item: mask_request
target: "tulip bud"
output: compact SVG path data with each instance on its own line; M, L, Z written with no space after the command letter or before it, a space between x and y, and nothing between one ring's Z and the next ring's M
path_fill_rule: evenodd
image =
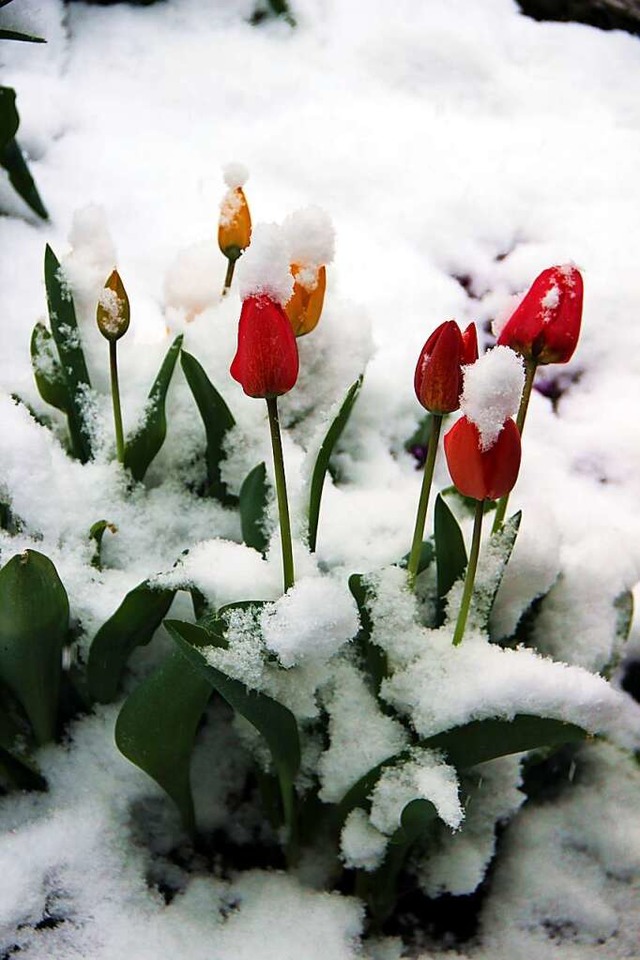
M566 363L572 357L579 337L581 321L583 296L583 281L579 270L572 264L545 269L536 279L527 293L504 324L495 329L498 345L507 345L535 364Z
M506 420L495 442L487 449L483 449L481 435L475 424L463 415L444 437L444 450L452 481L461 494L479 500L497 500L509 493L515 484L519 471L521 456L520 432L512 418Z
M462 335L456 321L446 321L433 332L426 342L421 352L415 371L414 384L416 395L422 406L433 414L441 415L455 411L459 406L459 398L462 391L462 365L470 363L477 358L477 337L474 324L470 324Z
M218 242L221 251L228 259L234 261L238 259L249 244L251 239L251 218L243 187L249 174L241 164L229 164L224 171L224 178L228 188L220 207L220 212L218 234Z
M109 341L117 341L127 332L130 321L130 307L128 297L118 272L114 270L109 277L102 292L97 306L96 319L98 327L102 335Z
M278 302L266 294L249 295L243 302L239 323L237 351L230 368L231 376L240 383L247 396L259 398L269 398L279 396L291 390L297 380L299 363L296 341L286 314Z
M326 269L324 265L314 269L304 268L294 262L291 266L291 272L294 278L294 286L292 296L285 306L285 311L288 317L296 337L302 336L314 330L319 321L323 306L326 287Z

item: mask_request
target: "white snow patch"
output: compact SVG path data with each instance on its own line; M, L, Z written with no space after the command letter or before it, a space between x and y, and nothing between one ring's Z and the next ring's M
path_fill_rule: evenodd
M479 357L477 361L463 368L463 392L460 399L460 408L463 414L476 425L480 433L482 450L488 450L494 445L506 420L517 413L524 384L524 365L521 357L508 347L498 346Z
M239 262L237 269L237 278L240 295L243 300L250 296L267 295L283 305L289 300L293 289L293 279L290 272L289 257L284 236L280 227L274 224L258 224L253 231L251 244Z

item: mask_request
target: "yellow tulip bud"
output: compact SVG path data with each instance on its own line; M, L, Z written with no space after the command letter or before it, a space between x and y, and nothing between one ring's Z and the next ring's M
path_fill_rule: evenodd
M317 267L304 267L294 263L291 267L291 272L294 278L294 289L291 297L285 306L285 311L288 317L296 337L305 335L314 330L318 323L322 312L326 286L326 270L324 265Z
M244 192L241 185L228 190L221 204L218 233L218 243L223 254L230 260L237 260L250 242L251 236L251 219L249 209Z
M130 322L130 306L127 294L117 270L114 270L106 282L97 306L96 319L99 330L108 341L117 341L126 333Z

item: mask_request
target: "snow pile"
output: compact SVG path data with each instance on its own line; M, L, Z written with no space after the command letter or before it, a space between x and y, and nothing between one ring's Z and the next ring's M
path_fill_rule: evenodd
M291 296L293 285L286 243L280 227L275 224L258 224L253 231L251 244L239 262L237 270L240 295L243 300L250 296L266 295L284 305Z
M463 367L463 390L460 400L460 410L479 430L482 450L488 450L493 446L508 418L514 418L517 413L524 383L524 365L521 357L508 347L497 346L481 356L474 363Z

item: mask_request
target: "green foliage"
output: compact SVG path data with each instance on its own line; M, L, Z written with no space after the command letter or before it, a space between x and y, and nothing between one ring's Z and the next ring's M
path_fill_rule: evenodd
M221 477L220 464L224 458L223 445L227 434L235 425L235 421L225 401L212 384L203 368L195 357L183 350L181 354L181 366L198 408L204 425L206 437L207 495L214 497L224 504L231 506L237 504L237 499L230 494Z
M11 558L0 571L0 679L11 690L22 706L30 722L37 743L42 744L52 739L56 734L63 647L69 631L69 605L67 595L54 566L47 557L36 551L28 550Z
M171 606L176 590L157 588L148 581L143 581L125 596L123 601L116 611L99 629L90 648L87 669L88 691L93 699L107 704L116 698L122 674L127 661L135 647L148 644Z
M15 138L19 125L19 116L16 106L16 93L12 88L0 86L0 166L5 169L15 190L37 215L44 219L48 219L48 214L40 197L21 150ZM4 39L20 39L41 42L38 38L33 38L10 31L5 31ZM5 34L13 34L10 38ZM1 38L4 31L0 31Z
M360 376L350 387L336 416L329 427L318 453L311 480L309 504L308 537L309 549L313 553L316 548L319 517L323 487L331 456L338 441L347 423L363 382L363 376Z
M147 401L143 421L130 439L126 442L124 456L124 466L129 470L136 481L142 481L150 464L163 445L167 429L165 406L166 396L183 340L183 335L175 338L164 359L159 372L150 391Z
M251 470L245 479L240 490L239 503L242 537L245 544L265 554L268 544L268 540L265 530L265 518L268 499L268 488L265 462L262 462Z
M369 589L365 578L359 574L353 574L348 581L349 589L357 604L360 622L360 628L353 642L355 646L359 651L374 692L378 693L383 680L388 674L388 667L386 654L381 648L372 642L371 635L373 626L368 608L369 594Z
M457 520L441 495L437 496L434 511L434 531L437 577L437 592L439 605L437 625L441 625L444 621L444 600L456 581L463 577L467 564L467 555L463 537Z

